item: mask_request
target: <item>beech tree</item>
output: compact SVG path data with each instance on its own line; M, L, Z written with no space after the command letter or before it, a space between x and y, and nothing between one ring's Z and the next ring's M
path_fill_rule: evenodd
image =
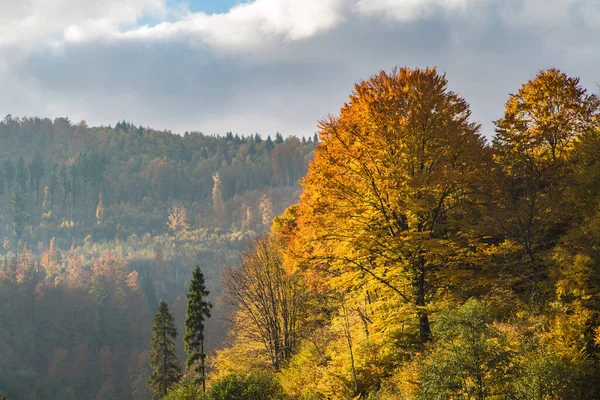
M580 138L597 130L600 125L599 115L600 101L597 96L587 94L577 78L571 78L557 69L543 70L533 79L522 86L516 94L511 94L506 104L503 117L496 121L496 135L493 140L494 156L498 171L494 181L499 182L499 190L494 192L491 213L501 231L510 239L515 241L524 251L527 266L525 270L519 267L521 277L529 286L543 278L547 271L548 261L543 251L556 241L568 226L568 221L572 219L574 207L567 204L568 199L565 195L573 168L573 155Z
M401 69L382 73L356 85L349 102L341 108L339 117L330 117L320 123L320 143L315 152L315 158L303 183L304 189L298 208L295 254L311 263L325 277L346 276L344 285L358 286L362 282L373 282L398 297L418 314L420 342L426 342L430 336L428 304L436 290L436 274L465 266L457 257L457 247L465 247L478 214L472 211L484 163L489 153L477 124L470 121L470 109L465 100L447 88L446 78L434 69Z

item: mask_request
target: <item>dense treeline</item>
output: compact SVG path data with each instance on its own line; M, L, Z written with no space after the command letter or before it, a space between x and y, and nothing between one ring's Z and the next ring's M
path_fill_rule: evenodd
M298 197L298 179L304 175L316 144L310 139L232 135L214 137L192 132L183 136L143 128L122 122L113 127L87 127L84 122L74 125L66 119L13 118L8 116L0 124L0 238L4 238L0 259L0 397L6 393L10 399L149 399L151 392L147 386L152 318L161 300L168 302L180 332L185 318L187 288L194 266L201 265L211 292L217 296L220 292L218 284L224 262L234 262L248 239L268 227L273 219ZM223 335L222 308L217 304L214 323L206 329L207 348L214 349ZM182 342L176 348L181 360L184 354Z
M238 229L248 213L260 215L260 196L266 192L281 193L277 189L294 187L305 172L314 147L313 139L283 138L280 134L265 139L257 135L245 137L229 133L224 137L205 136L199 133L187 133L183 136L139 127L123 122L113 127L88 128L84 121L76 125L65 119L14 118L7 116L0 124L0 196L9 197L14 187L19 186L26 196L32 220L24 239L33 243L54 237L66 247L90 234L97 240L112 239L119 233L122 239L132 234L163 233L166 229L164 222L173 203L185 205L197 226L211 228L216 226L229 231L233 225ZM223 214L213 203L213 190L218 177ZM99 220L96 214L101 194L104 212ZM12 233L2 225L4 237Z
M579 80L554 69L543 71L510 96L503 115L495 122L496 133L490 144L482 137L465 100L447 88L446 78L434 69L402 69L381 73L357 85L339 115L321 122L315 160L310 165L299 202L276 219L271 233L250 244L240 264L224 272L225 297L233 307L229 345L215 355L212 381L216 388L228 384L233 394L242 376L252 380L256 373L270 375L281 389L274 398L333 399L592 399L600 397L600 285L600 229L598 178L600 173L600 100L580 87ZM180 387L168 398L204 398ZM236 398L219 396L216 391L207 398Z

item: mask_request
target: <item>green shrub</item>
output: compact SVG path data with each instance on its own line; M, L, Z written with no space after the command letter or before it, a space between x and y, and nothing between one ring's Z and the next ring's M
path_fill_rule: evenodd
M241 399L248 400L279 400L285 398L283 389L280 384L276 381L272 375L266 372L256 372L245 375L235 373L226 376L212 383L207 393L210 400L237 400Z

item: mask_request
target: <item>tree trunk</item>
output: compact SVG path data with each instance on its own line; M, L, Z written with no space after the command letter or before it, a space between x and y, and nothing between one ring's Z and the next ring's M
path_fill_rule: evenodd
M425 266L424 268L425 261L423 256L419 256L419 269L417 281L417 292L418 290L417 300L416 304L418 308L419 318L419 331L421 343L424 344L430 340L431 334L430 324L428 318L427 312L425 309L426 302L425 297Z

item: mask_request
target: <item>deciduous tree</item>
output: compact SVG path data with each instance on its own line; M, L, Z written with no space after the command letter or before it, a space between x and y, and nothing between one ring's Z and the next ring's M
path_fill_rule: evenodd
M384 72L356 85L349 102L342 107L339 117L331 117L321 122L319 136L321 141L315 152L315 158L303 183L304 189L297 212L297 235L294 252L328 278L341 277L342 286L360 286L362 281L373 281L411 306L419 319L421 343L430 338L428 307L433 295L442 284L436 277L447 275L447 271L465 269L466 263L463 257L471 236L471 229L479 215L474 206L488 151L477 124L470 121L470 109L465 100L447 88L446 78L434 69L414 70L403 68L388 74Z

